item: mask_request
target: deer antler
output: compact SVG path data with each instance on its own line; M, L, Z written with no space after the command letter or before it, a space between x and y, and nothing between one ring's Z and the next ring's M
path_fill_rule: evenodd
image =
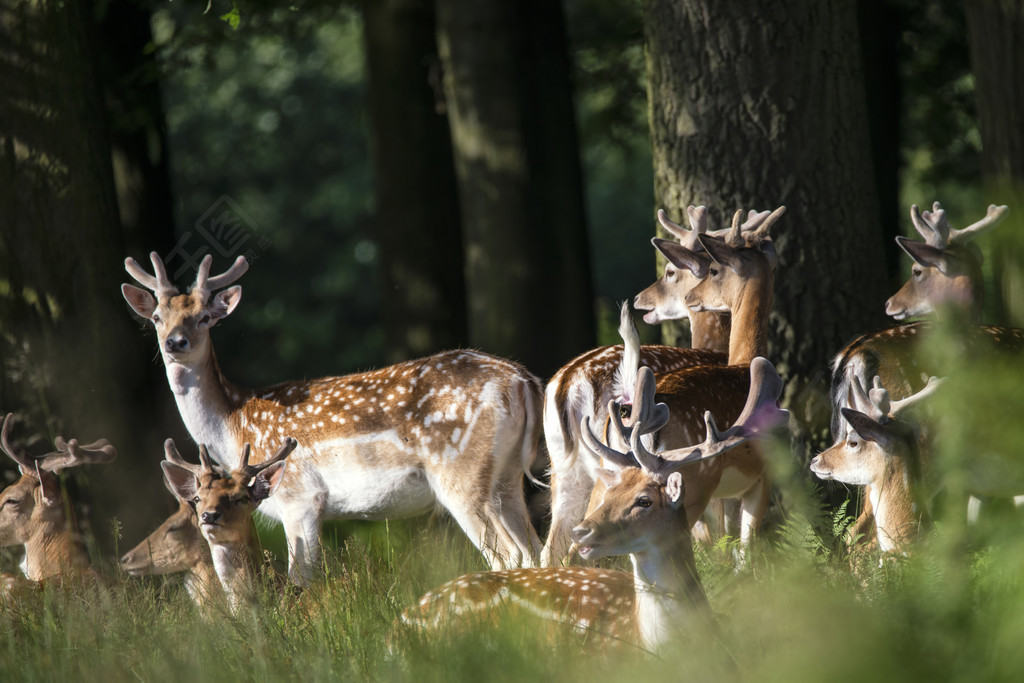
M944 249L954 244L965 244L979 235L992 229L1008 215L1008 206L989 205L984 218L961 230L952 229L948 221L945 211L938 202L934 202L932 211L920 212L917 205L912 205L910 213L913 224L918 233L924 238L926 244L938 249Z
M178 295L179 291L167 276L166 268L156 251L149 253L155 275L151 275L131 257L125 258L125 269L132 278L155 294L158 300Z
M644 366L639 369L633 393L634 400L629 417L621 417L621 404L615 401L610 401L608 407L609 416L614 428L618 430L626 442L630 441L632 432L637 431L642 435L652 433L661 429L669 421L669 409L664 403L655 403L655 391L656 383L654 375L650 368Z
M39 456L30 456L23 450L12 445L9 438L11 425L13 421L13 413L9 413L5 418L0 436L0 448L20 466L23 472L38 475L38 470L46 470L53 473L58 473L65 469L85 464L97 464L110 462L116 458L117 451L105 438L86 445L80 445L76 439L66 440L58 435L54 442L57 451Z
M751 228L750 233L747 237L748 243L757 244L769 238L770 231L786 211L786 206L783 205L774 210L763 219L759 221Z
M751 385L744 408L732 427L723 431L718 428L710 411L705 411L706 438L701 444L656 454L647 451L636 434L631 442L634 455L645 468L662 478L684 466L715 457L759 435L788 419L788 411L778 408L777 404L783 388L783 383L772 364L762 357L757 357L750 363Z
M265 469L285 459L297 446L297 440L291 437L286 437L276 454L269 459L260 463L253 465L249 465L250 449L250 444L246 443L244 447L242 462L240 469L245 475L246 479L254 477Z
M592 431L589 416L585 416L581 421L581 437L589 453L597 458L602 458L611 462L620 468L635 467L640 466L631 453L622 453L604 444Z
M12 445L9 439L10 429L13 422L14 413L8 413L5 417L0 435L0 448L13 460L22 468L23 472L34 472L35 468L35 461L23 450Z
M182 457L177 449L173 439L168 438L164 443L165 453L165 459L170 462L192 473L198 479L203 470L201 465L197 465L186 460Z
M237 280L248 270L248 263L244 256L238 256L230 268L222 274L212 277L208 276L212 265L212 255L207 254L202 261L197 271L197 276L192 290L201 293L201 297L205 302L212 293L228 286Z
M933 395L945 380L932 375L928 380L923 388L919 391L912 395L891 403L889 415L894 418L899 417L901 413L911 408L923 400Z
M880 376L874 376L872 390L865 392L858 377L852 377L850 396L853 408L869 417L880 424L885 424L894 419L898 419L901 413L923 400L934 394L944 380L937 377L930 377L923 388L916 393L896 401L891 401L888 391L882 387Z

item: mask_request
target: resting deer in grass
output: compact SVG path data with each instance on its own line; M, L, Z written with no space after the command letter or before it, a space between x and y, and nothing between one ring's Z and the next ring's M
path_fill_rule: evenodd
M811 460L810 468L819 478L868 487L876 531L877 546L882 552L902 551L919 534L923 520L927 517L927 492L923 490L922 471L928 460L928 450L931 440L917 423L906 419L905 414L909 408L918 407L939 387L939 380L933 376L921 391L898 401L892 401L876 376L872 390L865 392L856 378L853 382L850 401L856 408L845 407L841 409L847 426L843 439Z
M668 220L663 210L658 213L660 223L681 241L677 244L657 237L652 242L668 258L663 277L636 297L636 307L649 311L644 318L649 324L684 317L690 318L693 349L658 345L638 345L624 355L624 345L602 347L582 354L565 365L553 376L546 388L544 410L544 435L551 463L552 523L542 556L542 566L558 565L566 556L570 542L569 534L573 524L584 516L588 498L596 480L595 468L588 457L580 457L583 446L578 427L584 416L599 424L605 420L608 401L615 399L629 403L636 368L643 364L658 373L696 365L725 364L728 344L728 313L689 311L682 299L699 279L687 268L680 268L675 260L678 248L690 252L695 260L710 260L703 252L697 237L708 233L706 208L690 206L688 212L692 229L688 230ZM735 232L771 256L775 255L767 234L775 220L768 213L751 211L746 221L739 224L740 213L736 213L731 229L711 232L715 236ZM631 376L623 376L619 366L633 368Z
M165 474L164 479L165 484L178 503L178 509L144 540L121 558L121 567L130 575L162 575L180 573L185 573L184 584L191 599L201 608L207 607L223 594L208 543L202 535L193 500L180 497ZM164 444L167 451L174 449L173 441L169 440Z
M260 505L274 494L282 482L289 454L296 448L297 442L289 436L273 457L256 465L250 465L251 445L245 444L239 466L228 472L214 466L204 445L200 445L200 465L191 464L181 457L170 439L165 444L167 459L160 463L177 498L193 500L202 535L208 543L217 576L233 611L237 611L243 604L254 604L256 580L262 561L252 515Z
M633 427L627 453L605 446L591 430L589 418L583 418L581 432L586 452L598 465L597 473L607 485L599 506L572 530L573 543L586 561L629 553L633 567L632 574L596 568L558 567L469 574L434 589L402 614L402 623L429 632L470 620L489 621L505 616L503 610L536 617L583 633L601 645L630 642L650 651L662 652L687 634L706 627L711 615L696 569L690 535L690 514L699 513L686 504L686 479L680 472L698 462L712 460L788 417L776 405L783 384L769 362L759 357L750 364L750 395L742 413L732 428L720 432L709 412L705 417L706 437L702 444L655 454L645 448L639 436L667 418L664 406L654 406L653 383L645 378L637 389L642 415ZM637 376L650 375L646 367Z
M969 241L995 227L1009 213L1006 206L989 206L985 217L962 230L952 229L940 204L935 202L931 211L920 212L916 205L911 207L911 221L925 242L916 242L899 236L896 241L915 261L910 279L886 303L886 312L898 320L933 313L939 310L952 311L964 321L976 322L981 314L983 288L980 251ZM855 380L866 387L877 374L891 396L900 399L922 390L926 376L945 373L946 368L930 367L929 359L917 353L920 341L933 328L930 322L913 322L860 336L841 350L833 361L832 390L832 434L837 443L845 434L847 426L842 416L842 407L854 407L846 401ZM968 326L960 339L965 351L971 353L988 350L1017 353L1024 349L1024 330L995 326ZM869 491L865 491L862 513L851 531L854 537L873 537Z
M289 551L289 575L295 583L305 584L320 556L320 529L323 518L378 520L424 514L439 504L448 510L493 568L533 564L541 546L524 505L523 478L536 456L540 431L541 389L539 380L518 364L475 351L449 351L359 374L283 383L257 391L241 389L222 376L213 348L209 330L238 306L242 288L232 285L249 267L241 256L226 273L210 278L211 256L202 261L192 290L182 295L169 280L162 261L155 253L150 255L155 274L149 274L129 257L125 270L146 289L124 284L121 291L134 311L154 325L170 385L183 420L195 442L207 445L212 459L229 469L237 469L244 442L252 444L254 462L264 459L286 433L299 443L277 495L260 509L283 524Z
M26 553L20 566L26 579L33 582L40 582L80 578L95 579L86 549L75 528L69 502L65 498L57 475L63 470L81 465L107 463L116 458L116 449L104 438L89 444L81 444L75 439L67 440L59 436L54 440L56 451L40 456L31 456L11 442L10 433L14 418L10 412L4 420L0 437L0 446L5 454L18 464L21 478L0 492L0 545L5 547L23 545Z

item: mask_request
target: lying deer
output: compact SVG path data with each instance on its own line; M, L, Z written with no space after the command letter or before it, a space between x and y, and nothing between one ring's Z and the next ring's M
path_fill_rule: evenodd
M605 408L613 398L629 404L637 368L642 364L659 373L692 366L724 364L727 360L729 313L690 311L682 299L703 275L694 275L690 269L678 266L677 249L684 249L706 264L710 262L698 240L700 235L740 234L747 243L758 246L770 259L775 254L767 233L777 218L766 212L749 212L746 222L740 223L738 212L730 229L708 232L706 207L691 207L687 210L692 228L688 230L668 220L663 210L657 216L664 228L679 239L679 244L654 237L653 243L668 259L662 278L635 297L637 308L648 311L644 318L649 324L684 317L690 317L692 350L661 345L606 346L582 354L565 365L552 377L545 390L544 435L551 463L552 522L541 560L543 566L559 565L566 556L570 542L569 534L573 524L584 516L588 499L596 481L595 467L588 458L579 457L583 447L579 425L586 416L598 424L606 420ZM628 320L628 310L624 308L619 331L621 335ZM622 373L622 367L631 368L629 376Z
M448 510L493 568L534 564L541 544L530 522L524 500L523 480L536 456L540 436L541 386L539 380L518 364L475 351L448 351L381 369L347 376L289 382L256 391L239 388L221 374L210 337L211 327L234 311L241 298L241 286L229 286L245 273L249 265L241 256L225 274L210 277L211 257L203 259L190 292L181 295L168 278L162 260L152 252L153 275L128 257L125 270L145 288L124 284L121 291L133 310L154 325L172 392L189 433L197 443L206 444L212 459L229 469L237 469L244 443L251 443L255 461L265 459L286 433L299 443L276 496L261 507L265 513L283 523L289 551L289 576L295 583L306 583L320 555L320 527L324 518L378 520L424 514L439 504Z
M71 503L65 499L58 476L61 471L82 465L108 463L116 458L116 450L105 438L83 446L75 439L67 440L59 436L53 441L57 451L39 456L31 456L10 441L10 432L14 419L13 412L5 417L0 435L0 449L19 466L20 478L0 492L0 547L23 545L26 551L21 566L25 578L33 582L86 578L92 580L97 576L91 566L86 548L78 534L69 511Z
M262 563L252 513L277 491L283 480L288 457L298 444L289 436L274 456L260 464L250 465L251 445L245 444L239 466L228 473L214 466L205 445L200 445L200 462L198 466L183 460L170 439L165 444L167 459L161 462L167 480L178 498L193 501L202 534L209 546L215 571L232 610L237 612L242 606L254 604L256 599L256 578Z
M689 531L691 509L686 504L685 480L680 469L718 457L788 417L775 406L783 385L771 364L761 357L752 361L749 399L733 427L720 432L709 412L705 417L706 437L702 444L656 454L647 451L639 435L652 426L638 421L631 434L629 452L620 452L605 445L592 433L589 418L584 418L580 430L589 456L599 463L597 474L608 484L599 507L572 529L572 540L585 560L629 553L633 566L633 575L604 569L564 567L471 573L436 588L402 613L401 622L419 630L433 631L471 619L493 620L503 615L499 608L536 617L586 634L604 645L627 641L653 652L663 651L688 633L705 627L711 613L696 569ZM646 379L637 389L642 405L654 405L653 383ZM667 418L663 406L644 411L645 417L659 422ZM645 367L640 376L650 373Z
M206 608L223 595L208 543L202 535L193 500L180 497L165 474L164 479L165 484L178 503L178 509L144 540L121 558L121 567L131 575L160 575L185 573L184 584L189 595L199 608ZM177 454L173 441L169 439L165 442L165 451Z
M925 242L916 242L903 237L897 237L898 244L915 262L910 279L886 303L886 312L898 320L935 313L938 309L951 310L963 320L976 322L980 316L984 289L983 285L980 252L971 240L995 227L1009 213L1006 206L989 206L985 217L962 230L952 229L941 205L936 201L932 211L921 212L915 204L910 211L912 223ZM927 321L900 325L860 336L841 350L833 361L831 400L833 406L832 433L836 443L844 437L848 426L843 419L842 407L854 407L847 401L855 381L866 387L877 374L892 397L899 398L910 396L924 387L924 377L945 372L944 368L930 366L928 357L917 352L920 342L933 328ZM1024 330L995 326L971 326L964 329L960 339L966 353L974 354L991 350L1014 353L1024 350ZM862 513L851 530L853 537L873 537L869 490L865 492Z

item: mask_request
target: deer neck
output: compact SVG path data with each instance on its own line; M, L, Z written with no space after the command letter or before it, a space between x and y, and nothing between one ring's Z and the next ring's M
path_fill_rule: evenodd
M221 372L211 344L208 355L193 363L167 362L166 369L168 380L181 416L190 434L197 444L206 444L216 461L230 468L237 466L239 458L239 446L236 442L234 424L237 409L244 401L246 394L229 382Z
M206 552L191 566L185 577L185 586L192 600L200 607L206 606L213 596L217 594L220 581L210 553ZM206 545L205 541L201 542Z
M732 311L732 316L729 340L729 365L748 365L755 357L766 355L767 350L766 335L767 321L772 307L773 293L773 278L770 274L760 283L754 283L747 287Z
M259 545L251 528L246 542L215 544L210 546L213 567L233 612L243 606L255 604L256 600L255 584L259 566Z
M915 499L913 492L914 483L906 467L896 466L888 468L880 485L871 487L870 496L875 516L879 549L883 552L902 551L917 534L921 526L921 507Z
M634 570L634 583L636 595L636 615L638 630L646 646L654 651L688 633L693 635L701 625L696 622L709 618L709 606L697 572L688 528L681 528L664 536L665 541L644 551L630 554Z
M729 352L731 319L731 314L727 312L693 311L689 312L691 335L691 348L724 353Z
M49 528L37 531L25 545L25 557L22 564L22 568L27 578L38 581L67 574L87 571L90 565L87 551L78 534L68 529Z

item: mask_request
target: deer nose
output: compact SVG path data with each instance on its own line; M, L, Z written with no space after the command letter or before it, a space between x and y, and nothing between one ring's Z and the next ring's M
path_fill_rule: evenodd
M591 535L593 530L588 527L580 525L573 528L570 533L573 542L580 544Z
M219 519L221 515L219 511L214 510L212 511L204 511L201 516L202 522L205 524L213 524Z
M171 353L178 353L187 350L189 346L189 342L186 336L173 336L167 338L165 342L165 349Z

